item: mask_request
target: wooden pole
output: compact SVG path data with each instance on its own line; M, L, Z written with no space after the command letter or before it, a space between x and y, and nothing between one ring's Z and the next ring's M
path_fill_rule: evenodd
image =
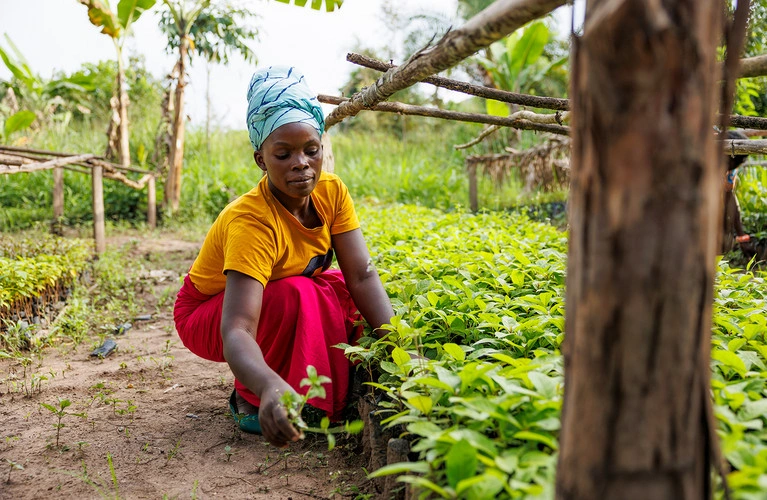
M432 76L422 80L422 83L428 83L445 89L488 99L524 106L563 111L569 110L569 100L565 98L557 98L531 95L511 92L499 89L464 82L437 76ZM355 53L347 53L347 61L360 66L385 72L398 66Z
M467 167L468 176L469 182L469 196L470 210L474 213L478 211L478 197L477 178L477 174L476 163L469 163Z
M540 123L521 118L495 116L483 114L460 112L407 104L398 102L382 102L372 106L366 110L394 113L406 115L413 115L474 123L479 123L503 126L526 130L533 130L563 135L569 135L569 128L565 126L546 123ZM342 105L350 101L345 98L320 94L317 99L322 103ZM548 115L536 115L540 117L551 117L551 121L556 121L557 113Z
M156 206L156 180L154 176L151 176L148 181L147 186L147 212L147 224L150 229L156 228L157 213Z
M53 169L53 208L52 233L58 235L62 235L62 221L64 213L64 189L63 174L64 166L60 166Z
M531 21L547 14L556 8L565 4L567 0L497 0L458 29L449 32L434 46L414 54L402 65L388 71L374 84L353 96L350 101L341 105L329 115L326 121L326 130L346 117L355 115L363 109L369 108L387 99L397 91L408 87L428 77L453 66L483 48L511 33Z
M95 246L96 255L102 254L106 250L105 235L105 218L104 207L103 184L103 167L99 166L93 166L91 170L92 174L92 197L93 223Z

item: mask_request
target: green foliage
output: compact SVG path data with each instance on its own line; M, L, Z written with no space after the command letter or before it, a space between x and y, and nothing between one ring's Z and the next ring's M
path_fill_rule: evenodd
M370 385L382 396L378 409L395 432L409 439L418 461L386 466L370 475L403 474L399 479L439 498L552 498L563 389L561 346L564 328L564 290L566 234L517 214L447 214L410 206L359 206L364 232L396 313L383 339L363 338L358 346L343 345L348 356L376 376ZM767 293L764 273L733 268L721 261L717 277L712 349L713 393L723 452L733 469L728 478L736 499L759 499L767 482L767 350L764 336L767 320L763 306Z
M311 0L311 8L315 10L320 10L324 3L327 12L331 12L338 8L342 6L344 0ZM292 0L292 1L296 6L301 7L305 6L308 0ZM289 4L291 3L291 0L277 0L279 2Z
M535 90L536 85L540 84L549 73L561 67L566 63L568 58L566 54L552 60L546 57L545 50L547 45L552 38L552 33L543 21L537 21L528 25L524 29L516 31L500 42L493 43L490 47L491 58L476 57L476 59L490 74L497 87L508 91L528 93ZM488 114L504 116L508 115L508 108L505 104L494 101L488 101Z
M188 34L193 42L190 53L190 60L195 53L210 62L227 63L232 53L238 53L245 61L256 64L256 54L247 46L247 42L258 40L259 30L249 24L258 17L252 9L246 9L224 4L215 3L205 6L192 22ZM169 40L166 49L169 52L176 52L180 46L181 38L179 27L170 9L162 11L159 27Z
M4 238L0 246L0 315L10 315L31 308L33 299L49 300L62 287L69 286L85 267L90 256L89 246L84 240L58 238L49 236L34 239L26 239Z

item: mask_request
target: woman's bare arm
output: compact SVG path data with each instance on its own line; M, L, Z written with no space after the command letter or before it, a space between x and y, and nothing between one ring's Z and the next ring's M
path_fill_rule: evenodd
M389 299L383 287L376 269L370 262L370 255L360 228L332 236L332 241L339 265L346 281L346 285L355 304L364 318L373 329L377 330L381 325L389 323L394 313Z
M256 341L256 335L261 312L264 287L258 281L244 274L234 271L228 271L222 313L221 327L224 357L236 378L260 398L259 419L264 437L275 446L284 447L288 442L300 439L300 434L291 424L280 398L284 392L293 390L283 379L266 364L261 350Z

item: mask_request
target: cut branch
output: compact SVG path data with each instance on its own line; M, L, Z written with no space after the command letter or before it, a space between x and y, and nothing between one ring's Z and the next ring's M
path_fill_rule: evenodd
M459 121L503 126L525 130L533 130L563 135L569 135L569 128L564 126L545 123L538 123L525 119L509 117L503 117L472 113L442 110L442 109L411 105L398 102L383 102L365 109L367 110L429 117ZM320 94L317 99L322 103L340 105L347 103L350 99ZM529 112L528 119L537 116L550 116L552 120L556 120L555 115L537 115Z
M758 56L749 58L745 58L740 61L740 65L739 78L749 78L763 76L767 75L767 55Z
M0 166L0 174L8 174L22 172L31 172L51 169L62 166L76 163L91 159L95 156L92 154L85 154L76 156L64 157L40 163L35 163L20 165L4 165Z
M507 103L539 108L563 111L569 110L569 99L537 96L512 92L464 82L437 76L432 76L421 81L446 89L466 94ZM365 67L384 72L398 66L387 63L356 53L347 53L347 61Z
M570 99L535 96L505 91L436 76L432 76L421 81L443 88L475 96L518 105L547 109L564 111L570 109ZM730 115L730 124L734 127L767 130L767 118L736 115ZM397 66L354 53L350 53L346 55L348 61L361 66L381 71L387 71ZM759 63L767 65L767 55L741 60L741 64L754 66L757 62L751 63L747 61L765 58ZM767 75L767 67L763 70Z
M547 14L556 8L566 3L566 0L498 0L468 21L461 28L449 32L433 47L422 50L411 56L404 65L389 70L374 84L353 96L351 100L341 105L329 115L326 121L327 129L349 116L353 116L363 109L368 109L387 99L394 93L457 64L480 49L486 47L529 22Z
M501 127L497 125L491 125L483 130L476 138L467 143L459 145L454 145L454 149L459 150L466 149L479 143L483 141L487 137L492 134Z

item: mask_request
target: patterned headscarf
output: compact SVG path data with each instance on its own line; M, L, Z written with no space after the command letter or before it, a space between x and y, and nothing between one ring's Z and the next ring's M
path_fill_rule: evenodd
M315 128L321 137L324 130L324 115L316 96L310 89L303 74L294 67L280 66L271 66L256 71L252 77L247 94L248 103L247 124L250 140L255 151L259 150L266 139L273 131L282 125L297 122L306 123Z

